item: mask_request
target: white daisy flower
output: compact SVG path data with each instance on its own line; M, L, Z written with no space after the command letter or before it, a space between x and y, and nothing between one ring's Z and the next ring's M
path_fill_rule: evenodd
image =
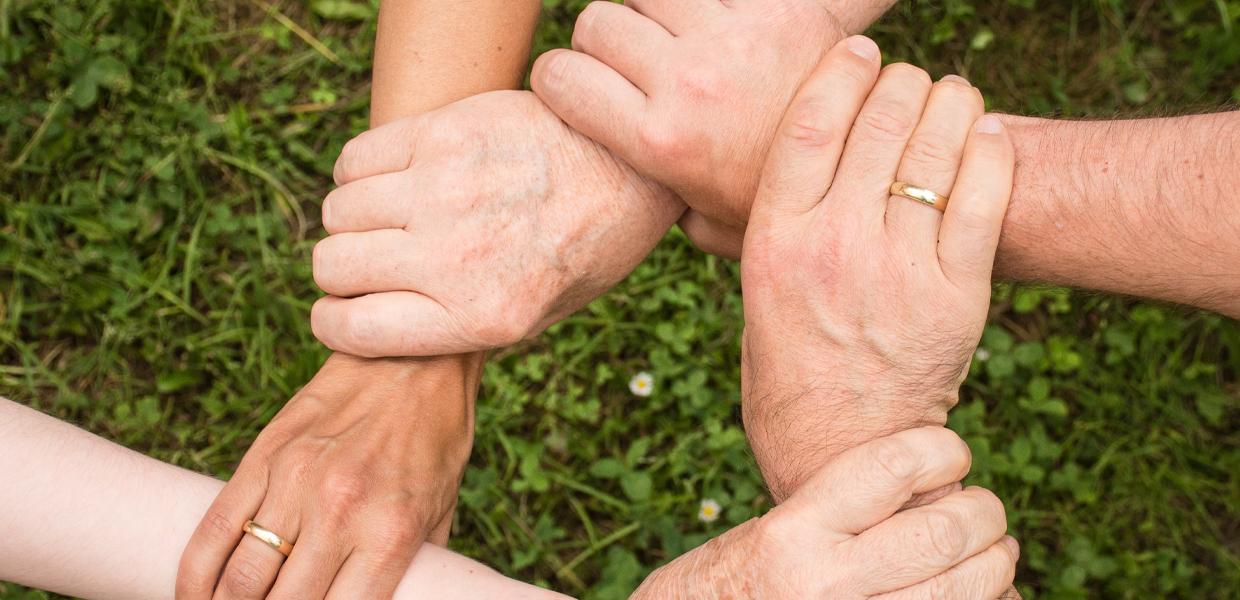
M717 501L708 498L702 499L698 515L698 519L703 522L710 523L715 521L719 518L721 511L721 507Z
M635 395L641 397L649 397L653 391L653 377L648 373L643 371L633 376L629 383L629 389Z

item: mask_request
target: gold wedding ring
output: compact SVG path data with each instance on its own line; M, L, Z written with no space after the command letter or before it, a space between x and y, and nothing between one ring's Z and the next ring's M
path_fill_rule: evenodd
M890 194L900 196L921 202L930 206L940 211L945 211L948 201L948 196L943 196L925 188L902 182L895 182L890 187Z
M257 538L285 556L289 557L293 549L293 544L289 543L273 532L264 528L251 520L246 522L243 528L244 532Z

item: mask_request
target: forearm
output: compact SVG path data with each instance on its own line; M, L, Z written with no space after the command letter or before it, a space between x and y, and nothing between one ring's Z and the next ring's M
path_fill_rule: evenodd
M432 2L428 0L386 0L381 3L376 44L372 85L371 128L393 120L428 112L474 94L520 86L540 6L536 1L469 0L465 2ZM468 431L472 434L472 407L486 352L433 359L426 373L432 377L470 380L465 397L469 407ZM393 366L396 359L357 359L359 377L378 375L380 371ZM451 514L431 535L431 541L446 543Z
M629 600L665 600L711 598L742 598L753 597L752 590L758 587L759 572L766 566L754 560L760 532L760 519L751 519L710 540L695 550L681 556L647 576Z
M1193 305L1240 317L1240 207L1233 196L1240 183L1240 111L1172 118L1120 121L1061 121L1004 116L1016 146L1017 166L1013 193L1004 226L994 272L997 277L1086 288Z
M0 470L5 479L0 494L0 579L93 600L172 599L180 552L224 483L148 458L25 407L0 398ZM502 577L481 564L429 544L424 546L403 578L394 598L401 600L473 597L558 598L562 596Z
M380 8L373 74L371 126L433 110L472 95L500 89L520 89L541 4L536 0L469 0L462 2L434 2L430 0L383 0Z
M469 96L490 91L520 88L541 3L536 0L467 0L463 2L433 2L429 0L383 0L380 7L372 86L371 127L437 109ZM486 353L475 353L456 361L444 361L444 369L480 370Z

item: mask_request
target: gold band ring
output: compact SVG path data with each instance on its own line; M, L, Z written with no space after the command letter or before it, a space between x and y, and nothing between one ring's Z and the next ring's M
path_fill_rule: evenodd
M945 211L948 201L948 197L939 194L928 189L902 182L895 182L889 187L890 194L900 196L921 202L930 206L940 211Z
M287 557L290 556L293 549L293 544L289 543L273 532L265 528L251 520L246 522L243 528L244 532L255 537Z

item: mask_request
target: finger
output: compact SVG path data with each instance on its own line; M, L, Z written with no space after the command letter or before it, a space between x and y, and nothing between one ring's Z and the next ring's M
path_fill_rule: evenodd
M441 521L427 536L426 541L446 548L450 535L455 510L455 506L453 510L449 511Z
M345 144L334 166L333 175L336 185L343 185L366 177L400 171L408 168L413 159L416 148L426 123L426 114L388 123L362 133Z
M312 269L316 284L327 293L343 297L350 297L379 292L410 290L419 290L434 259L422 241L400 229L381 229L359 233L339 233L320 240L312 251Z
M960 480L969 472L971 457L968 447L954 432L942 427L926 427L904 431L857 446L835 457L777 510L804 510L813 515L826 530L848 535L856 535L891 517L915 494L931 491Z
M614 70L638 88L649 94L664 57L671 53L672 35L660 25L626 6L603 0L590 3L580 14L573 32L572 49L593 57Z
M624 5L649 18L663 27L673 35L681 35L701 23L717 19L725 9L723 3L716 0L625 0Z
M982 488L971 487L928 505L899 513L846 542L849 555L857 559L854 563L866 565L863 571L855 574L857 587L866 596L900 589L935 577L994 544L1004 536L1007 528L1006 514L1002 502L991 492Z
M175 593L176 600L207 600L211 598L225 566L244 534L243 526L260 508L267 490L267 471L247 454L235 474L214 501L195 530L181 558L178 571Z
M499 327L464 333L444 306L428 296L415 292L385 292L347 299L329 296L319 299L312 308L311 321L313 333L324 345L333 350L361 357L436 356L471 352L498 347L520 340L522 336ZM509 335L517 335L511 342L507 341Z
M647 109L647 96L631 82L606 64L587 54L566 50L551 50L538 57L531 71L530 80L531 88L550 109L571 127L613 151L639 171L655 177L663 170L660 165L652 164L641 148L641 128Z
M984 104L980 92L959 76L950 75L933 85L924 111L901 159L895 180L924 188L950 198L963 152L973 124L984 112ZM917 252L917 257L930 255L935 251L942 212L923 203L900 196L891 195L887 204L885 225L898 242Z
M976 120L964 150L960 171L939 232L938 254L940 266L947 279L959 287L988 287L1002 224L1012 189L1015 155L1010 136L999 119L990 114Z
M1013 586L1009 586L998 598L997 600L1023 600L1018 590Z
M942 498L963 490L963 486L958 482L953 483L925 493L916 495L902 506L900 510L907 510L930 504Z
M904 63L895 63L884 68L860 111L849 135L845 152L840 160L837 178L839 184L832 188L832 199L849 203L846 213L867 222L880 222L885 212L890 188L909 140L923 112L931 86L930 78L923 70ZM838 205L823 208L835 214L842 209Z
M333 530L324 535L313 532L301 535L299 542L279 572L275 583L266 600L291 600L311 598L325 598L338 572L348 556L348 552L342 545L340 532Z
M950 597L954 600L994 600L998 598L1019 599L1019 595L1010 585L1014 578L1019 551L1016 541L1008 535L977 555L971 557L941 574L933 578L897 591L871 597L874 600L932 600Z
M402 170L397 172L380 174L359 179L336 188L327 195L322 204L321 219L325 230L332 235L348 232L363 232L384 229L401 229L409 225L412 218L411 209L414 203L393 201L394 198L409 194L411 190L426 190L428 186L409 170Z
M850 129L878 75L880 55L877 45L865 36L854 36L841 41L826 54L794 97L782 120L768 156L750 220L779 216L803 214L821 201L830 187Z
M711 254L735 260L740 260L745 230L732 225L712 220L696 210L688 209L677 222L679 227L699 250Z
M286 557L278 551L255 536L247 534L243 536L229 560L212 600L259 600L264 599L274 583ZM296 548L299 526L299 517L295 512L291 512L289 503L278 501L275 493L270 493L252 520L258 525L274 533Z
M391 598L402 577L412 562L414 554L422 544L418 542L399 549L396 553L384 556L357 552L350 556L340 570L327 595L325 600L354 600L360 598Z

